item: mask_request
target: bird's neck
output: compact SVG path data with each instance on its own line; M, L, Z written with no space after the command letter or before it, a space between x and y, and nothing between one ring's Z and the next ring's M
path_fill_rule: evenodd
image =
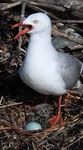
M37 42L44 44L42 43L47 43L47 42L51 43L51 31L47 31L49 32L46 31L37 33L31 35L30 42L31 42L35 43L33 42L37 43L39 43Z
M43 60L41 61L48 59L48 60L55 56L57 53L57 52L53 46L52 43L51 38L51 34L49 34L45 32L46 33L41 32L41 33L31 35L29 43L28 48L25 59L26 64L29 59L32 60L39 60L37 61Z

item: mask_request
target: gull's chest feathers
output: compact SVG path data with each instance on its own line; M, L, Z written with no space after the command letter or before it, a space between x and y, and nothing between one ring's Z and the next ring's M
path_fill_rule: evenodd
M46 48L44 52L43 46L41 47L35 47L31 52L31 48L30 47L30 51L28 51L24 61L23 65L20 70L20 75L22 79L28 86L32 87L32 88L40 93L45 94L52 94L56 95L60 94L57 92L60 91L60 93L64 94L65 88L64 88L63 90L61 86L63 86L65 87L65 83L62 81L61 77L59 78L58 73L56 76L57 66L57 61L55 61L57 56L55 55L55 51L51 51L49 54L50 49L49 48L47 53L46 49L48 48L44 47L45 48ZM56 83L59 79L59 82L61 79L62 83L62 85L61 85L57 83L57 87L56 84ZM61 91L59 88L61 87ZM53 48L52 46L51 49ZM37 48L38 50L35 49Z

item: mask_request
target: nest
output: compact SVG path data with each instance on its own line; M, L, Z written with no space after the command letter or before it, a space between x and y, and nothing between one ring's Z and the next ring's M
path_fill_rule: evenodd
M25 55L28 41L28 35L24 35L22 39L20 39L18 43L14 38L19 29L11 30L12 25L19 21L23 19L23 16L27 17L26 16L32 13L38 12L38 11L46 13L51 17L52 21L52 35L54 47L56 44L56 38L61 41L57 47L58 51L69 53L73 55L82 61L83 61L83 27L82 29L83 24L82 15L80 15L82 7L81 1L78 3L72 3L65 1L57 2L59 1L47 1L46 5L43 1L33 1L29 2L21 1L15 2L17 1L8 1L6 0L5 3L0 3L0 12L1 10L0 17L0 149L3 150L75 150L82 150L83 144L83 87L82 83L77 89L74 89L65 95L64 94L62 105L62 115L64 119L65 126L61 127L59 124L54 128L50 128L50 125L48 123L48 119L52 117L53 115L57 114L58 106L57 104L58 98L56 97L49 96L47 104L44 101L44 96L37 93L24 84L20 79L18 74L18 70L21 65ZM25 124L31 121L36 121L41 124L42 130L34 132L30 132L25 130ZM80 17L76 16L77 11ZM82 75L81 77L81 82L83 82ZM73 35L73 33L71 29L75 30ZM7 2L12 2L8 4Z

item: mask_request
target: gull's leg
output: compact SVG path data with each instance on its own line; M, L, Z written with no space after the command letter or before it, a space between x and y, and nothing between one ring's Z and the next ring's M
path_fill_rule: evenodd
M58 114L54 116L50 119L48 121L52 128L53 127L57 125L55 124L61 124L59 125L64 126L64 122L61 114L61 106L62 96L60 96L58 102Z

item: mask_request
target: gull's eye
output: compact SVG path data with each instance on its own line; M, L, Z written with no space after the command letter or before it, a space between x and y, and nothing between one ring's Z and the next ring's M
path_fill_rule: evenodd
M33 20L33 23L36 24L38 23L38 20Z

